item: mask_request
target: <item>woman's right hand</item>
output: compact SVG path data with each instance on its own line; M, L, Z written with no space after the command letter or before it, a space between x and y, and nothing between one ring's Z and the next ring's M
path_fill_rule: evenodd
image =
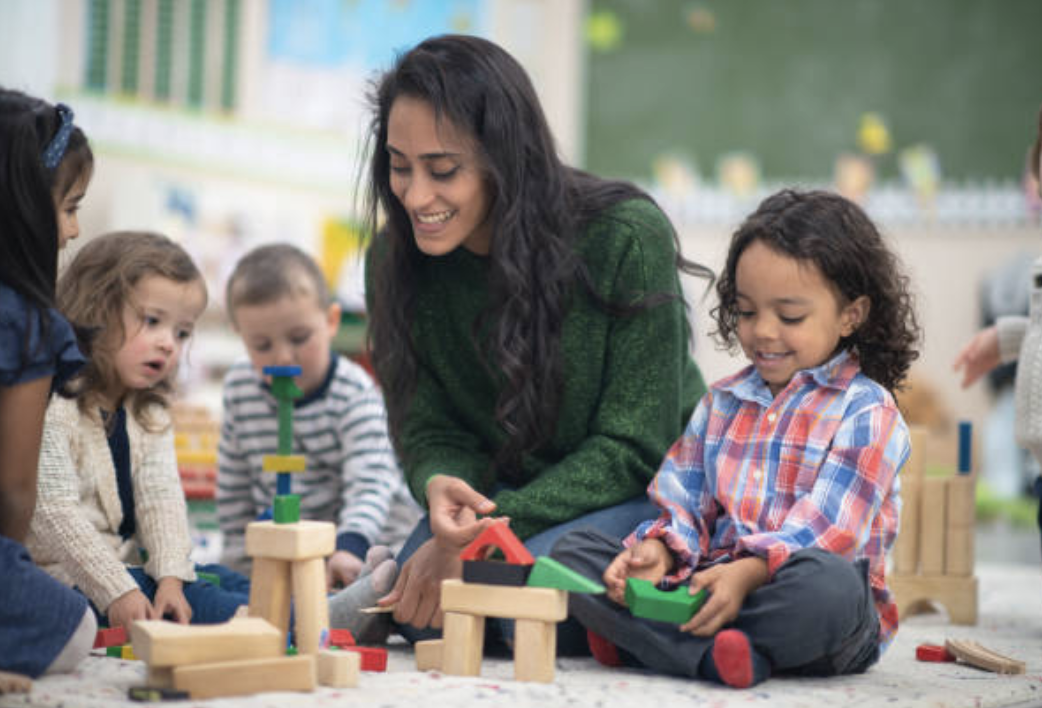
M458 478L446 475L436 475L428 481L426 490L431 530L435 537L456 546L461 549L469 543L489 524L503 519L477 519L479 514L486 515L495 511L495 503L472 488L469 484Z
M433 627L439 629L442 625L442 613L440 605L441 581L447 579L457 579L462 577L462 562L459 557L462 547L435 537L424 542L405 563L392 590L385 596L376 601L379 606L396 605L393 617L399 623L408 624L418 628Z
M129 630L134 621L141 620L155 619L155 610L145 595L138 588L125 593L111 603L107 610L109 626L113 628L122 626Z
M957 372L961 369L963 373L961 385L965 389L1000 364L1000 352L998 335L996 326L990 326L978 332L959 352L953 364L953 369Z

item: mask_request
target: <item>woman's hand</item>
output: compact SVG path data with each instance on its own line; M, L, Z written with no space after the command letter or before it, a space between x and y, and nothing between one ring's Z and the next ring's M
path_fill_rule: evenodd
M744 557L729 563L720 563L692 576L689 591L692 596L702 589L706 589L709 595L702 608L687 622L679 626L679 630L698 636L708 637L714 635L725 625L731 622L737 617L746 597L768 580L768 569L766 561L758 557Z
M192 610L183 593L183 583L179 578L168 576L159 580L154 598L154 617L159 618L170 618L180 624L187 624L191 621Z
M478 516L492 513L495 509L495 503L476 491L461 479L446 475L436 475L428 481L426 490L430 519L431 530L435 537L461 548L465 546L477 536L492 519L478 520Z
M111 603L107 609L106 613L110 627L124 627L129 630L130 626L137 620L146 620L155 618L154 608L147 598L140 590L136 588L125 593Z
M338 550L328 559L326 566L327 592L331 592L338 588L350 586L359 576L364 565L364 561L348 551Z
M669 549L660 538L646 539L623 551L616 557L605 571L603 578L608 597L620 605L626 606L625 597L626 580L631 577L647 580L657 585L672 568L674 561Z
M1000 352L998 335L996 326L990 326L978 332L959 352L953 364L953 370L957 372L962 369L963 375L961 386L965 389L1000 364Z
M376 602L381 606L395 605L394 618L397 622L411 625L418 628L433 627L438 628L442 627L442 614L440 606L441 582L446 579L459 579L462 575L462 562L459 555L463 547L435 537L423 543L405 563L391 592Z

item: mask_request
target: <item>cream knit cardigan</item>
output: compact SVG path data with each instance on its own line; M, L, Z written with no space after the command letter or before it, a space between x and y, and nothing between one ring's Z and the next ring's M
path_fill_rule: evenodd
M125 542L118 533L123 516L113 460L100 415L80 413L76 401L54 396L47 409L40 454L37 503L26 544L35 562L59 581L79 588L103 613L116 598L139 587L124 565L140 565L140 548L149 554L144 571L155 580L172 575L188 582L195 580L185 500L177 471L172 428L166 410L156 409L152 416L163 432L151 433L140 426L128 409L127 421L137 533Z

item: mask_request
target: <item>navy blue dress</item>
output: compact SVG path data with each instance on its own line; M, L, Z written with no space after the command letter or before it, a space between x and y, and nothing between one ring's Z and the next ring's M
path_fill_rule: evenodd
M0 670L18 673L34 678L42 674L62 650L81 621L87 608L87 599L35 567L24 545L0 535L0 567L3 571L0 581ZM52 309L45 337L40 337L43 330L40 316L19 294L0 282L0 386L10 387L46 376L53 376L52 389L56 388L83 365L84 359L77 347L71 325Z

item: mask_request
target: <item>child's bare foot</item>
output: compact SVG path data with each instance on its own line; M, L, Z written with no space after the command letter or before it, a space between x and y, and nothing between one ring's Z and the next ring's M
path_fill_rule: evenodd
M31 689L32 683L31 679L26 676L19 674L0 671L0 695L10 693L28 693Z

